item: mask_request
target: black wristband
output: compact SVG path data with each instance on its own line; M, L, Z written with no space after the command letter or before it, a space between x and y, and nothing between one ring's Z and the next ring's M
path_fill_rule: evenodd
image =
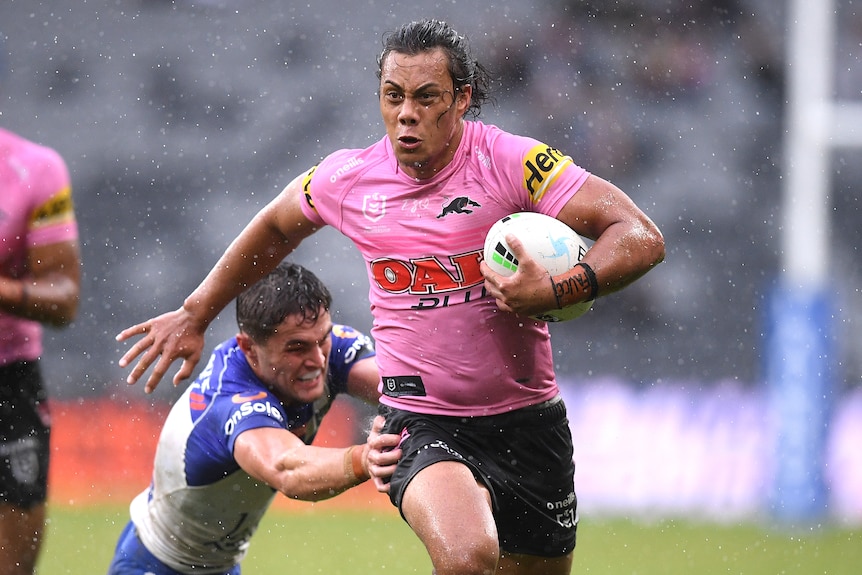
M584 270L585 274L590 285L591 291L589 298L585 301L590 301L596 299L598 295L599 287L597 279L595 273L589 264L584 262L580 262L574 267L582 266Z

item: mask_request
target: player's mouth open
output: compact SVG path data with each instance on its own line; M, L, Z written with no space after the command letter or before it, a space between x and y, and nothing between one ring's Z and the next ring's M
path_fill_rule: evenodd
M417 147L421 144L421 140L415 137L409 136L403 136L398 138L399 143L405 148L409 149L413 149Z

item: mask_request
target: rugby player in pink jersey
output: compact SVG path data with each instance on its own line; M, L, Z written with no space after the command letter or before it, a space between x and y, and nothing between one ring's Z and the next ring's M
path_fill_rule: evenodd
M80 284L78 231L73 208L69 174L65 163L57 152L0 127L0 454L0 575L28 575L33 574L40 550L45 523L49 454L50 421L46 393L40 369L42 350L42 324L60 328L71 322L77 313Z
M151 391L175 360L183 358L173 383L189 377L201 354L206 326L246 285L258 279L324 224L335 227L354 242L366 262L381 384L380 414L386 418L385 433L400 433L402 456L393 475L374 480L379 490L386 493L428 550L436 574L569 574L577 526L572 437L554 374L550 338L546 324L528 316L611 293L632 283L664 259L664 241L655 224L619 188L579 167L568 155L537 139L511 134L477 119L488 94L489 74L471 55L466 39L444 22L429 20L409 23L386 36L378 62L379 104L387 135L368 148L336 151L293 181L253 219L180 308L124 330L118 340L141 336L120 359L120 366L134 365L127 380L134 384L152 366L145 390ZM524 253L515 237L509 242L520 262L517 273L507 278L494 273L481 261L485 233L501 216L520 211L536 211L555 217L595 242L581 264L554 278Z

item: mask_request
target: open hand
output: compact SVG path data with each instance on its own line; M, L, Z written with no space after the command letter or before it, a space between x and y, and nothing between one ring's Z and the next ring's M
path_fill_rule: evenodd
M182 364L172 380L175 386L192 375L194 367L198 362L203 351L205 326L202 326L182 307L177 310L166 313L126 329L116 336L116 340L121 342L136 336L142 336L119 360L120 367L127 368L139 355L140 358L127 378L127 383L133 386L142 376L152 364L153 370L145 385L145 393L151 393L174 361L183 358Z

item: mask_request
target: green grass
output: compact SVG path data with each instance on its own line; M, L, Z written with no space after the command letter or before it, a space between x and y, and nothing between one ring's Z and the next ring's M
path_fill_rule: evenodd
M671 574L802 575L848 575L862 573L862 531L834 528L795 533L750 524L726 525L670 520L649 524L620 520L581 520L573 573L648 575Z
M834 527L797 534L748 524L730 526L674 520L647 524L620 519L582 518L573 574L608 575L726 574L747 575L848 575L862 573L862 529L851 530ZM421 544L396 514L347 512L309 508L307 513L274 509L266 517L253 541L242 571L249 575L300 573L310 574L345 575L376 573L431 573L431 567ZM38 575L93 575L106 572L118 534L127 520L127 508L98 506L76 507L54 505L50 510L49 529Z
M309 504L309 511L301 512L273 509L265 517L251 543L249 554L243 562L243 572L250 575L285 574L293 573L337 575L342 574L395 573L431 573L431 567L423 546L399 517L393 513L370 513L337 511L316 509ZM38 575L99 575L107 571L118 536L128 520L128 511L126 506L68 506L52 505L49 509L49 524L42 555L38 568Z

